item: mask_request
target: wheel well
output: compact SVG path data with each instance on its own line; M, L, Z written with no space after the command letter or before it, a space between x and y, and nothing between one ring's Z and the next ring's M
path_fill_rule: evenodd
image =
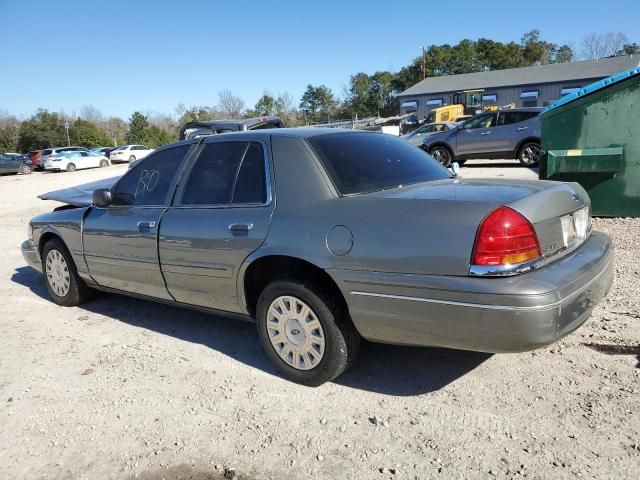
M47 242L54 238L55 238L59 239L64 245L64 242L60 236L52 232L46 232L40 236L38 244L38 248L40 255L40 257L42 257L43 249Z
M255 316L258 300L261 293L268 284L277 279L286 277L317 282L325 288L332 297L343 303L346 309L346 302L339 288L333 279L326 271L307 261L290 256L272 255L256 259L247 269L244 276L244 289L246 306L251 316Z
M452 162L455 158L452 150L450 146L445 143L441 142L439 142L433 144L428 147L427 152L431 152L432 149L436 147L444 147L450 153L452 160Z
M527 143L537 143L539 146L541 143L540 138L534 137L530 137L521 141L517 146L515 150L515 152L516 158L519 153L523 145Z

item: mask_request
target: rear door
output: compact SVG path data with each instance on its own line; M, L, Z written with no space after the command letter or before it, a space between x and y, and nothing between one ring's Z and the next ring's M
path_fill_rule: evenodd
M529 132L530 126L528 120L537 116L538 112L520 111L507 111L499 111L496 127L493 130L492 139L495 151L510 154L514 152L520 140L530 136L535 136L536 133L533 128Z
M267 144L258 141L234 140L221 140L218 136L205 139L198 155L177 192L174 203L164 215L160 226L159 247L160 262L169 292L177 301L222 310L236 312L241 311L238 303L236 281L239 268L248 255L262 244L267 234L273 209L271 193L271 171Z
M157 152L128 171L112 190L112 205L106 208L93 207L85 218L83 229L84 255L91 275L99 285L116 289L164 299L172 299L166 289L158 259L157 236L162 215L165 211L174 192L176 180L191 145L178 145Z
M496 121L496 113L485 113L477 116L471 119L467 122L458 130L457 135L456 155L463 156L470 158L476 157L481 158L492 151L491 139Z

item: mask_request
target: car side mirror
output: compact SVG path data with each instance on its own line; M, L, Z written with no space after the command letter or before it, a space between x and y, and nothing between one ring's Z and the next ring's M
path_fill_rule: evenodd
M460 169L460 166L458 162L453 162L450 167L449 169L453 174L457 176Z
M107 207L111 204L112 200L111 189L109 188L102 188L94 190L93 195L93 203L98 207Z

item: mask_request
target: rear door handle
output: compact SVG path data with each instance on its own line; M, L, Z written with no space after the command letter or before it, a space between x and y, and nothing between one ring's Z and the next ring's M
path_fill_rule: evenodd
M254 225L251 223L233 223L228 226L228 228L231 232L238 233L244 233L248 232L253 229Z
M488 135L492 132L488 131L490 132L482 132L481 135L484 136Z
M529 127L525 126L523 126L518 128L517 127L517 131L522 131L527 129Z
M156 222L154 221L141 221L137 222L138 231L148 230L152 229L156 226Z

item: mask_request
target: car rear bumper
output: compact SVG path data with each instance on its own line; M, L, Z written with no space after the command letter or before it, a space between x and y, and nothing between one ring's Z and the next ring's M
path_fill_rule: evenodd
M613 281L613 248L609 236L595 232L584 244L567 256L538 270L513 277L501 278L453 277L393 274L374 272L330 271L345 295L353 321L363 337L376 342L441 347L488 352L515 352L531 350L553 343L581 326L589 317L593 309L607 294Z
M28 265L37 270L41 272L42 270L42 265L39 253L33 241L31 240L27 240L22 243L21 248L21 252L24 259Z

